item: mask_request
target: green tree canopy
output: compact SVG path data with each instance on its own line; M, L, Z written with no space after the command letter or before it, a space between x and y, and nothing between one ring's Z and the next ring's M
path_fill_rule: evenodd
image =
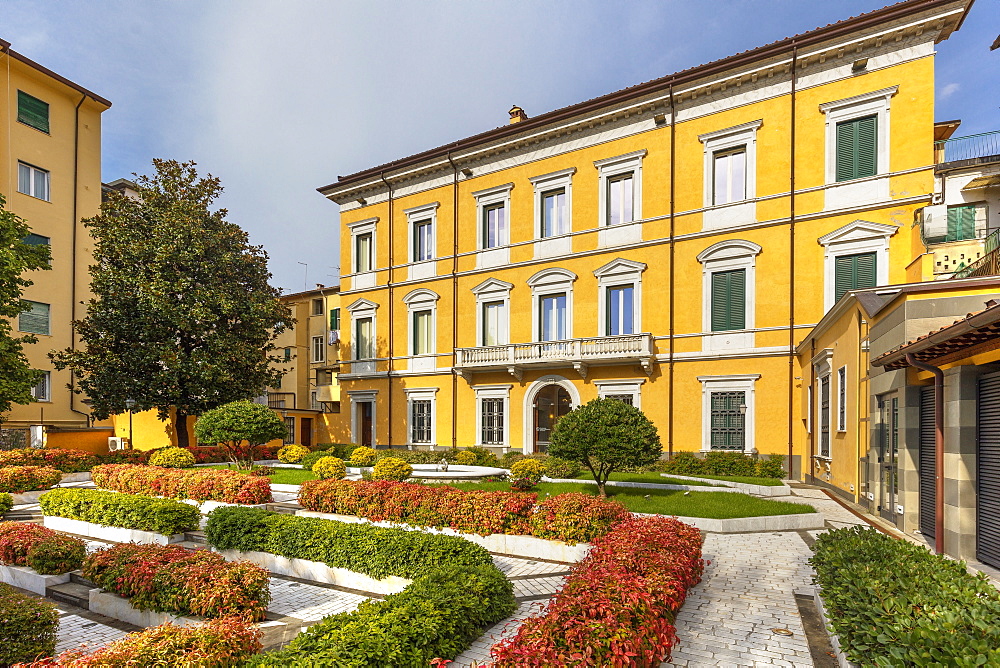
M154 175L137 177L137 199L113 191L102 205L100 215L84 221L93 236L95 264L91 266L93 297L88 304L85 319L74 323L86 348L53 353L56 368L70 368L79 380L78 388L91 398L94 417L102 419L125 410L127 398L136 400L136 410L157 409L160 420L168 420L171 406L176 408L178 445L188 445L187 418L226 403L259 395L265 387L278 384L282 373L273 365L274 338L292 322L288 307L279 301L279 291L268 284L267 253L259 246L250 245L247 235L239 226L226 220L226 209L210 209L223 190L218 178L199 176L193 162L154 160Z
M36 270L49 270L50 250L48 245L32 245L25 242L31 231L27 222L15 213L7 210L5 197L0 194L0 424L15 404L26 404L33 401L32 390L42 376L40 371L32 369L23 351L23 345L37 343L37 338L32 335L13 337L11 319L17 318L29 306L22 299L24 289L34 283L24 276L25 272Z
M229 403L203 413L195 424L195 433L199 443L217 445L224 448L237 468L251 469L259 447L275 439L284 438L286 430L283 420L268 407L246 400Z
M593 400L560 418L554 427L548 452L551 456L579 462L589 469L597 483L600 495L606 497L605 484L612 472L631 466L645 466L653 463L661 456L662 448L656 427L640 410L617 399L605 398Z

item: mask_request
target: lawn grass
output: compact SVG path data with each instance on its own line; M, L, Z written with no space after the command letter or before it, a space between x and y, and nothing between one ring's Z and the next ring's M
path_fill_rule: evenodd
M300 485L303 481L313 480L318 477L310 470L298 468L274 468L273 473L269 476L271 484ZM219 464L204 468L224 469L231 468L225 464ZM248 473L245 471L239 471L242 473Z
M637 473L616 472L611 474L609 480L619 482L651 483L709 487L714 486L710 483L663 477L660 473L655 472ZM594 480L593 476L588 470L575 477L578 479Z
M675 490L642 489L614 487L606 487L609 497L619 501L633 512L721 519L807 513L816 511L813 507L803 504L770 500L733 492L687 492ZM596 485L584 483L540 483L535 489L541 497L570 492L579 492L590 495L597 495ZM450 483L453 487L470 490L511 491L508 483L499 482L495 483Z
M765 486L780 486L786 483L782 480L773 478L761 477L739 476L731 476L699 475L695 477L717 480Z

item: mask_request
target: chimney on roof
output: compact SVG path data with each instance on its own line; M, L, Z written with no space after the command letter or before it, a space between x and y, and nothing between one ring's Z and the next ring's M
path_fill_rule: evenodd
M527 115L521 107L515 105L509 110L510 118L509 124L518 123L528 119Z

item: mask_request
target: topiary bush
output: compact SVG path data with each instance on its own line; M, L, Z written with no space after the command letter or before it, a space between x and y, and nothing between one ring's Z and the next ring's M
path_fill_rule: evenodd
M338 480L343 479L346 475L346 464L342 459L331 456L324 456L314 463L311 470L321 479L334 479Z
M199 442L206 445L213 444L225 449L230 459L239 469L250 470L263 445L273 440L284 438L287 434L287 429L283 420L267 406L244 400L229 403L203 413L195 424L195 434Z
M0 517L12 509L14 504L12 495L8 493L4 492L0 494Z
M477 460L476 454L467 450L461 450L455 457L455 463L466 466L476 465L475 464Z
M509 480L510 484L512 488L520 491L526 491L536 486L540 481L545 472L545 465L541 460L526 458L516 462L511 466Z
M0 468L0 492L19 493L49 489L60 482L62 475L60 471L52 467L28 465Z
M357 467L368 467L373 466L379 457L379 453L375 449L363 446L354 449L351 454L350 459L351 465Z
M39 525L26 523L0 522L0 563L15 566L27 566L44 575L60 575L78 569L86 556L85 546L83 541L57 532Z
M193 468L196 462L194 455L185 448L175 447L169 447L155 450L151 455L148 461L149 465L170 468Z
M283 463L290 464L299 463L306 455L310 454L310 450L304 446L296 444L289 444L281 448L278 452L278 460Z
M9 585L0 583L0 666L7 666L23 662L31 662L40 657L48 657L54 652L58 625L59 614L54 604L18 592Z
M201 517L198 507L172 500L98 490L73 488L52 490L41 496L39 502L44 515L63 517L110 526L124 527L137 530L149 531L166 535L174 535L198 529Z
M613 398L598 398L573 410L555 423L548 452L552 456L578 462L590 470L597 485L600 496L606 497L605 484L612 472L628 466L647 465L659 460L662 448L656 427L639 409Z
M317 450L318 451L313 451L303 457L298 463L305 469L312 470L313 465L320 459L324 457L335 456L335 454L327 451Z
M373 480L380 480L403 481L410 477L413 471L412 466L403 460L392 457L378 459L375 464L372 473Z

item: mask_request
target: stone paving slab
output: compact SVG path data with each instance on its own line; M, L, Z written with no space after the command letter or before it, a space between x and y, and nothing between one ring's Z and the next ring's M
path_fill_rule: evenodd
M552 573L564 573L571 569L572 565L563 563L538 561L515 557L493 555L493 561L495 566L509 578L540 575Z
M269 612L313 623L331 615L355 610L367 597L337 590L278 578L270 578L271 603L268 607Z
M86 618L60 609L59 626L55 651L56 655L68 650L79 648L85 644L88 651L93 651L125 636L128 632Z
M448 668L469 668L474 660L479 664L489 661L491 647L502 639L514 636L524 619L540 612L548 601L535 601L521 603L512 616L498 623L489 629L464 652L463 651Z
M536 578L513 581L515 598L536 597L550 597L558 592L563 586L566 580L565 576L557 576L553 577Z

